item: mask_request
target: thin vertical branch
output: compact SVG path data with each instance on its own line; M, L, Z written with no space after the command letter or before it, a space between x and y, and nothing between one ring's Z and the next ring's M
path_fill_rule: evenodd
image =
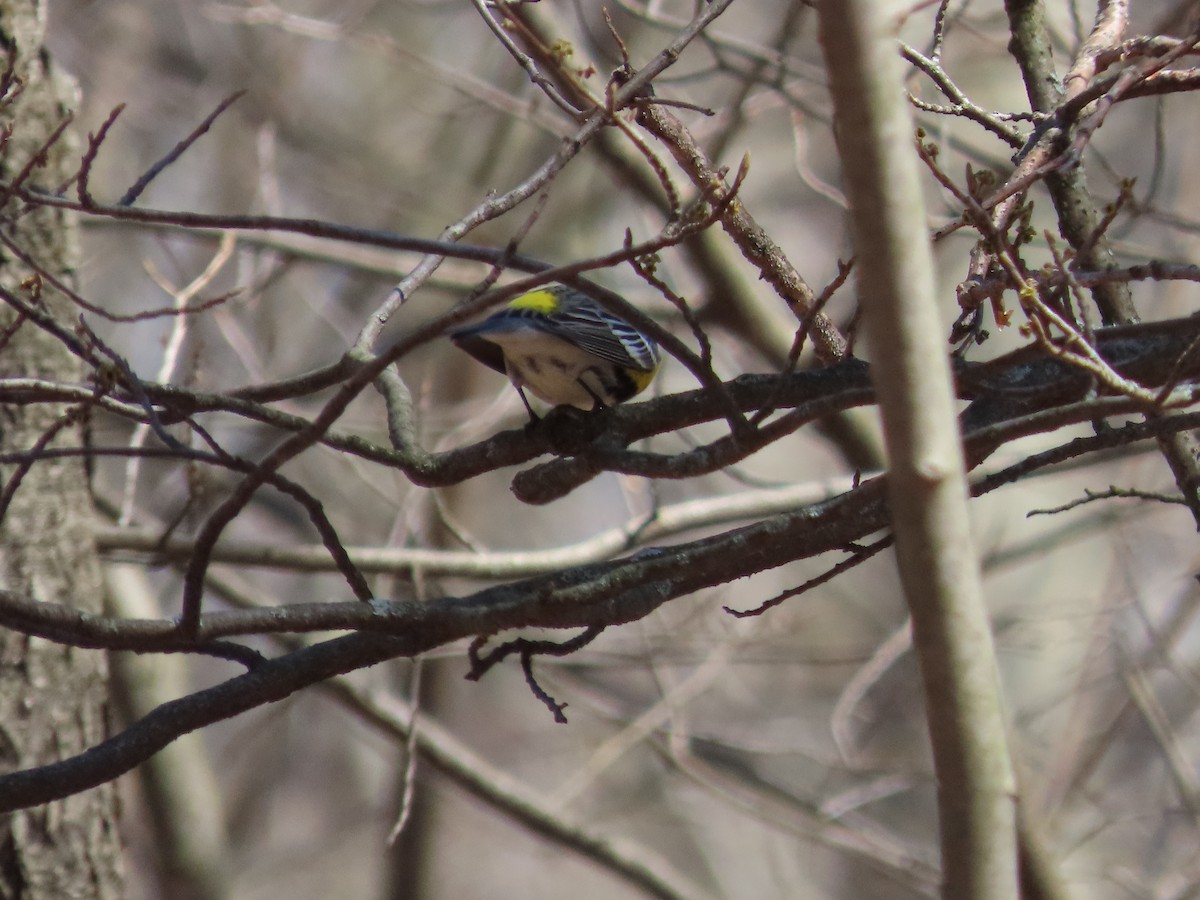
M1019 896L1014 772L1007 746L1007 732L994 649L982 589L979 567L970 538L966 483L949 370L937 314L932 258L925 234L924 206L893 23L880 0L826 0L819 4L822 42L834 102L836 127L856 241L860 290L873 357L872 375L879 397L889 458L888 487L901 581L912 613L914 644L922 671L938 786L944 898L957 900L1014 900Z
M236 232L228 231L222 235L218 250L201 275L181 290L176 290L160 281L160 286L173 295L173 307L176 313L164 351L162 362L155 378L158 383L168 383L174 374L188 329L189 317L183 314L192 299L206 288L231 258L236 244ZM141 456L133 452L126 463L124 492L122 498L119 524L126 525L132 522L141 460ZM137 451L145 445L151 429L150 423L139 423L135 428L130 441L131 450Z
M1050 37L1041 0L1005 0L1012 37L1009 48L1020 67L1032 108L1037 112L1052 113L1063 100L1050 50ZM1116 268L1116 261L1106 241L1099 237L1100 217L1088 188L1082 163L1047 176L1046 181L1059 218L1060 230L1077 254L1076 266L1101 271ZM1067 89L1072 96L1083 90L1079 81L1093 70L1095 57L1121 40L1127 15L1125 0L1102 0L1093 29L1069 71ZM1159 445L1200 530L1200 440L1193 432L1183 432L1160 438ZM1092 289L1093 298L1106 324L1141 321L1126 282L1103 282Z

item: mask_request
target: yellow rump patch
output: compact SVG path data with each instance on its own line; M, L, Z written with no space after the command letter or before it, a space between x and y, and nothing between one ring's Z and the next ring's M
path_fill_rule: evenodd
M515 309L527 309L547 315L551 314L558 308L560 301L556 293L549 289L537 289L520 296L512 301L509 306Z

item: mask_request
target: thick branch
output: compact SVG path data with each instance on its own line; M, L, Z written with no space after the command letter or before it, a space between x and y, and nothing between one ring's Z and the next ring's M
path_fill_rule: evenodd
M998 672L977 561L971 544L964 465L954 415L950 374L943 351L930 249L924 235L924 211L912 126L900 87L903 79L885 4L868 0L827 0L820 4L821 38L834 102L839 150L848 188L858 256L858 275L888 451L888 486L901 580L911 613L937 775L943 874L942 897L958 900L1015 900L1018 894L1014 774L1007 747L1005 719Z

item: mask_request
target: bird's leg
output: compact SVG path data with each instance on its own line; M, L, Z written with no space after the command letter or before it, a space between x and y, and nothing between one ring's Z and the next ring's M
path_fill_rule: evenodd
M600 411L608 408L600 396L581 378L576 381L583 389L587 393L591 396L594 402L593 411Z
M530 426L539 422L541 418L533 409L521 385L515 382L513 383L530 417Z

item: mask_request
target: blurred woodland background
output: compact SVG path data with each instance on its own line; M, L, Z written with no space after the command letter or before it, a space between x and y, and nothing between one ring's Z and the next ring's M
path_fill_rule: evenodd
M918 898L938 895L935 783L907 614L887 549L754 617L734 617L828 572L886 533L874 526L817 554L695 591L614 625L571 654L534 654L532 692L516 654L470 681L467 637L330 679L187 735L118 781L128 898L524 897ZM128 364L114 376L224 398L338 364L421 253L392 238L438 239L449 225L524 182L579 135L582 90L611 97L623 53L636 73L707 10L691 2L574 2L57 0L49 5L46 45L79 88L73 131L94 136L123 104L89 161L86 191L107 209L231 96L240 94L127 208L203 215L212 220L83 212L75 289L89 303L61 320ZM1200 898L1200 696L1196 516L1153 434L1028 469L971 502L1023 794L1071 897ZM701 538L845 495L883 468L876 409L859 400L711 470L653 478L604 471L552 504L523 503L509 487L522 465L484 466L470 477L427 488L361 446L390 448L385 397L366 386L335 419L343 444L315 443L279 470L318 503L375 597L426 602ZM258 463L294 431L256 415L194 403L186 421L138 424L143 401L126 389L127 416L99 406L88 413L89 447L153 449L141 456L94 453L89 462L109 615L150 620L179 615L188 573L203 576L203 612L355 600L308 508L280 490L263 486L225 525L207 568L196 570L193 542L247 472L186 457L164 439ZM804 2L734 0L652 83L722 179L708 207L730 186L861 358L850 243L815 13ZM969 361L993 360L1035 340L1013 287L959 302L971 268L981 233L963 222L965 193L981 199L1013 174L1013 157L1036 126L1001 0L909 4L901 29L916 120L947 186L929 173L927 200L948 343ZM1126 280L1143 322L1187 318L1195 307L1200 220L1198 100L1184 89L1120 98L1080 154L1114 266L1160 262L1184 273ZM461 242L560 266L614 254L706 213L699 189L662 142L623 111L522 202L464 234ZM623 297L697 353L702 332L721 380L787 369L799 318L719 223L658 249L652 274L686 303L686 313L625 260L584 274ZM470 446L526 424L519 398L504 379L435 337L399 355L417 445L434 453ZM170 699L224 682L242 669L210 655L112 652L114 731ZM1094 79L1155 61L1192 77L1193 3L1143 0ZM480 291L492 261L448 258L390 318L373 349L392 348ZM1000 437L971 481L1147 416L1136 404ZM1015 249L1031 273L1076 255L1041 179L1032 179ZM1093 29L1094 5L1053 0L1040 4L1060 79ZM721 413L632 445L666 457L707 447L730 430ZM242 398L308 422L337 391L333 379L308 390ZM266 630L236 639L272 657L329 634ZM1108 323L1083 280L1053 294L1089 329ZM686 366L670 358L646 400L702 387ZM797 365L808 370L832 361L809 332ZM311 220L313 227L249 227L231 215ZM563 641L578 629L520 631L526 638ZM500 39L510 39L545 83L537 84ZM673 200L647 158L654 158L680 195ZM537 690L566 705L560 725Z

